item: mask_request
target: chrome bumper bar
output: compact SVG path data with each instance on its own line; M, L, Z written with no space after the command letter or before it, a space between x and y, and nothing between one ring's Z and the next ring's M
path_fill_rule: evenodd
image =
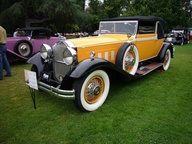
M49 85L39 81L38 84L38 88L51 94L55 95L55 96L67 99L75 99L75 92L74 88L73 90L63 90Z

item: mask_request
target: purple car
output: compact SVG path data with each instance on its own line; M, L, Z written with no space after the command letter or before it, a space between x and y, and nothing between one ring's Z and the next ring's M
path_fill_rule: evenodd
M7 45L7 56L9 61L14 61L19 59L22 60L26 60L33 55L39 51L41 46L43 43L51 45L51 46L61 39L61 37L53 37L52 38L50 29L45 28L41 27L31 27L27 28L20 28L19 31L19 36L17 37L8 37L6 47Z

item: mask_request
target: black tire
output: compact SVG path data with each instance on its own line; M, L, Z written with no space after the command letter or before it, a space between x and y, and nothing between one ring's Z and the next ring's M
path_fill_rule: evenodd
M78 109L85 112L90 112L95 110L99 108L105 101L108 95L109 90L110 86L110 81L108 76L106 72L102 70L96 70L91 73L81 78L75 80L73 86L73 87L75 90L75 98L74 102Z
M29 58L31 56L33 49L32 50L32 45L27 41L19 41L15 44L14 49L14 51L18 54L24 57Z
M133 75L135 75L136 72L138 67L139 61L139 55L137 47L134 45L132 44L127 47L122 49L121 50L120 48L117 54L116 61L116 65L120 67L127 72Z

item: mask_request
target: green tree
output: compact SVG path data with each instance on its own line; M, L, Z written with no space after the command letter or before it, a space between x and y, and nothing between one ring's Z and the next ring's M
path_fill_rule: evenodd
M100 2L100 0L91 0L89 4L89 7L86 9L87 13L91 14L92 16L92 20L90 22L89 27L89 31L93 32L94 31L98 29L98 25L100 20L104 18L105 18L105 12L103 10L103 3Z
M170 30L175 27L180 26L187 27L188 25L189 17L187 17L183 8L183 5L182 0L155 0L157 1L151 0L132 0L132 9L131 11L127 11L125 15L152 15L159 16L165 19L167 23L166 26L167 26L165 30L168 32Z
M109 0L105 0L103 5L104 9L106 12L107 17L110 18L117 17L121 16L121 15L125 9L129 10L130 6L130 0L112 0L114 1Z
M120 16L123 12L124 9L129 8L130 4L130 0L112 0L114 1L108 0L104 0L104 2L102 2L99 0L91 0L89 6L90 7L86 10L93 16L92 26L93 30L94 30L98 29L98 25L100 20L103 19L111 18Z
M59 29L61 29L65 31L68 31L67 28L72 29L75 27L76 29L73 30L81 30L82 28L82 23L84 23L88 22L91 17L91 16L87 14L84 10L82 6L77 3L77 0L44 0L42 5L37 10L37 11L43 13L44 15L49 17L52 21L51 21L52 23L55 22L55 26ZM78 29L75 25L78 25L79 27Z
M91 16L87 14L84 10L83 3L83 1L71 0L19 0L16 2L10 1L8 4L8 2L4 0L3 2L3 6L1 5L2 12L0 14L1 24L3 23L7 28L12 30L14 29L10 27L16 27L16 26L20 27L39 26L46 26L51 27L56 31L68 31L68 28L74 30L78 30L82 29L82 24L88 23L88 22L91 17Z

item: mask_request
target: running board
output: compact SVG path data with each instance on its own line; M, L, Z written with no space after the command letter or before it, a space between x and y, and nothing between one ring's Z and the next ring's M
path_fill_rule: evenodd
M154 62L156 63L151 63L151 64L139 67L137 71L136 70L136 75L142 75L142 76L147 74L152 71L162 66L164 64L162 63L158 63Z

